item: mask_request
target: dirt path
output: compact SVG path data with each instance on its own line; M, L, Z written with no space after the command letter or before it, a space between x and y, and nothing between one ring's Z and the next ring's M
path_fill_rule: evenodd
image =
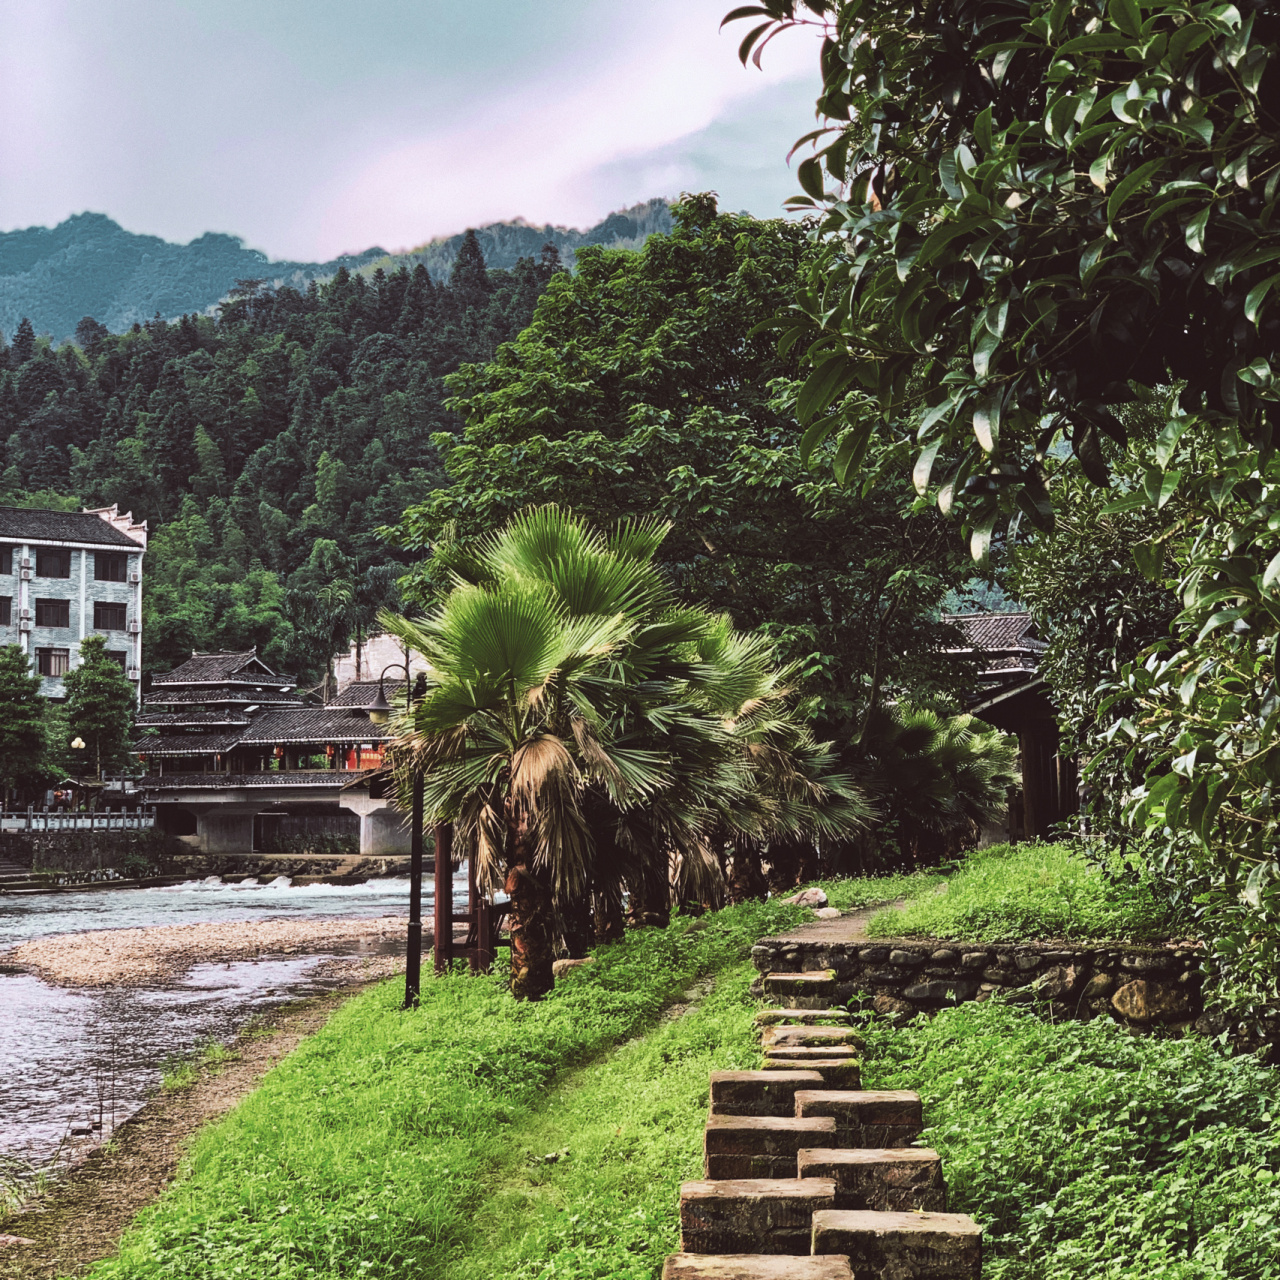
M0 1219L0 1279L5 1280L41 1280L70 1275L113 1252L123 1232L136 1213L157 1198L174 1177L189 1141L202 1126L221 1117L259 1084L263 1075L308 1036L320 1030L338 1006L362 990L363 986L345 988L270 1012L239 1037L233 1047L237 1057L216 1068L202 1068L197 1082L189 1088L160 1094L117 1129L108 1148L100 1148L80 1167L54 1184L51 1192L19 1213ZM5 1245L5 1236L27 1238L31 1243Z

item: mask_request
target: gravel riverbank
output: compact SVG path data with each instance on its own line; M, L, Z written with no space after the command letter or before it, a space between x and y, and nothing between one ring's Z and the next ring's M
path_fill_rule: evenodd
M70 987L141 987L157 985L200 963L216 963L321 950L330 945L379 940L404 934L405 919L387 916L374 918L298 918L190 924L83 932L36 939L0 953L0 963L25 969L56 985Z

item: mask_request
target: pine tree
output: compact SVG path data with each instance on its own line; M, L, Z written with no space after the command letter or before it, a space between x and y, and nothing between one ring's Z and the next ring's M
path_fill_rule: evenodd
M452 268L450 278L450 286L457 289L487 292L491 289L484 257L476 233L473 229L468 229Z
M23 317L15 334L10 350L10 358L14 368L23 365L34 357L36 345L36 335L32 324L28 317Z
M122 670L105 652L106 638L99 633L86 637L81 646L81 663L64 677L67 699L66 707L69 731L86 742L86 762L91 762L99 779L105 771L122 767L126 757L135 704L133 687Z
M0 646L0 782L6 793L30 784L42 771L45 743L44 717L46 704L40 694L41 678L31 673L27 654L16 645Z

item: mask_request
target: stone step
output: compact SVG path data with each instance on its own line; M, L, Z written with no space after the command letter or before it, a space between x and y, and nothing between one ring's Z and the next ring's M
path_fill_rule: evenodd
M817 1090L823 1087L823 1077L816 1071L804 1069L791 1071L716 1071L710 1075L710 1109L713 1114L740 1116L768 1116L793 1117L797 1115L795 1097L797 1090Z
M856 1047L862 1045L862 1037L851 1028L818 1026L774 1026L765 1029L761 1036L761 1044L766 1047L780 1046L811 1047L816 1046L845 1045Z
M801 1149L797 1155L797 1167L800 1178L814 1177L833 1180L837 1186L836 1209L907 1212L911 1211L944 1212L946 1208L946 1189L940 1157L931 1149L910 1147L897 1149L832 1149L824 1142L815 1149Z
M704 1177L709 1180L772 1179L792 1179L798 1175L797 1155L800 1149L814 1149L833 1145L835 1141L835 1120L830 1117L800 1118L773 1116L729 1116L712 1114L708 1117L704 1139Z
M826 1179L749 1179L745 1180L703 1180L683 1183L680 1190L681 1252L697 1254L764 1254L805 1256L811 1253L814 1214L834 1209L835 1183Z
M777 1058L766 1056L762 1069L783 1071L804 1070L817 1072L822 1078L824 1089L842 1091L855 1091L861 1088L860 1062L854 1057L842 1058L827 1057L819 1058Z
M886 1277L908 1277L923 1280L979 1280L981 1273L981 1229L968 1215L939 1213L883 1213L871 1211L815 1210L812 1232L812 1251L816 1254L837 1254L849 1257L853 1280L882 1280Z
M816 1090L801 1086L794 1095L796 1117L831 1116L836 1120L838 1144L842 1148L898 1148L907 1146L918 1137L923 1127L921 1099L916 1092L903 1090L879 1091L848 1091Z
M728 1255L705 1255L682 1253L668 1256L664 1262L662 1280L853 1280L848 1258L831 1256L790 1257L778 1255L744 1254Z
M778 1001L781 1006L792 1009L818 1010L829 1007L836 994L836 983L832 969L791 973L775 972L766 975L762 984L765 995Z
M822 1045L808 1046L783 1044L762 1047L765 1059L783 1058L804 1059L827 1059L858 1060L858 1049L851 1045Z
M759 1027L792 1023L811 1025L825 1023L848 1025L851 1021L851 1015L845 1010L839 1008L819 1009L800 1009L772 1008L759 1011L754 1016L754 1021Z

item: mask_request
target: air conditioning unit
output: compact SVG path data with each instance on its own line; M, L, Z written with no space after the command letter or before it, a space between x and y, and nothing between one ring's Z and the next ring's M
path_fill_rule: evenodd
M28 607L23 607L20 612L20 617L24 619L30 619L32 615L32 610Z
M24 564L20 571L20 578L27 581L31 580L33 576L31 568Z
M127 629L129 633L135 635L140 634L141 629L141 625L139 621L135 620L129 622Z
M32 568L32 560L28 557L23 557L20 562L20 567L26 569Z
M28 618L24 618L20 620L19 627L20 631L29 632L32 630L32 621Z
M129 680L136 681L140 679L141 672L139 668L133 667L129 667L126 671L126 675Z
M140 571L132 571L129 576L129 582L135 585L141 583L141 575Z

